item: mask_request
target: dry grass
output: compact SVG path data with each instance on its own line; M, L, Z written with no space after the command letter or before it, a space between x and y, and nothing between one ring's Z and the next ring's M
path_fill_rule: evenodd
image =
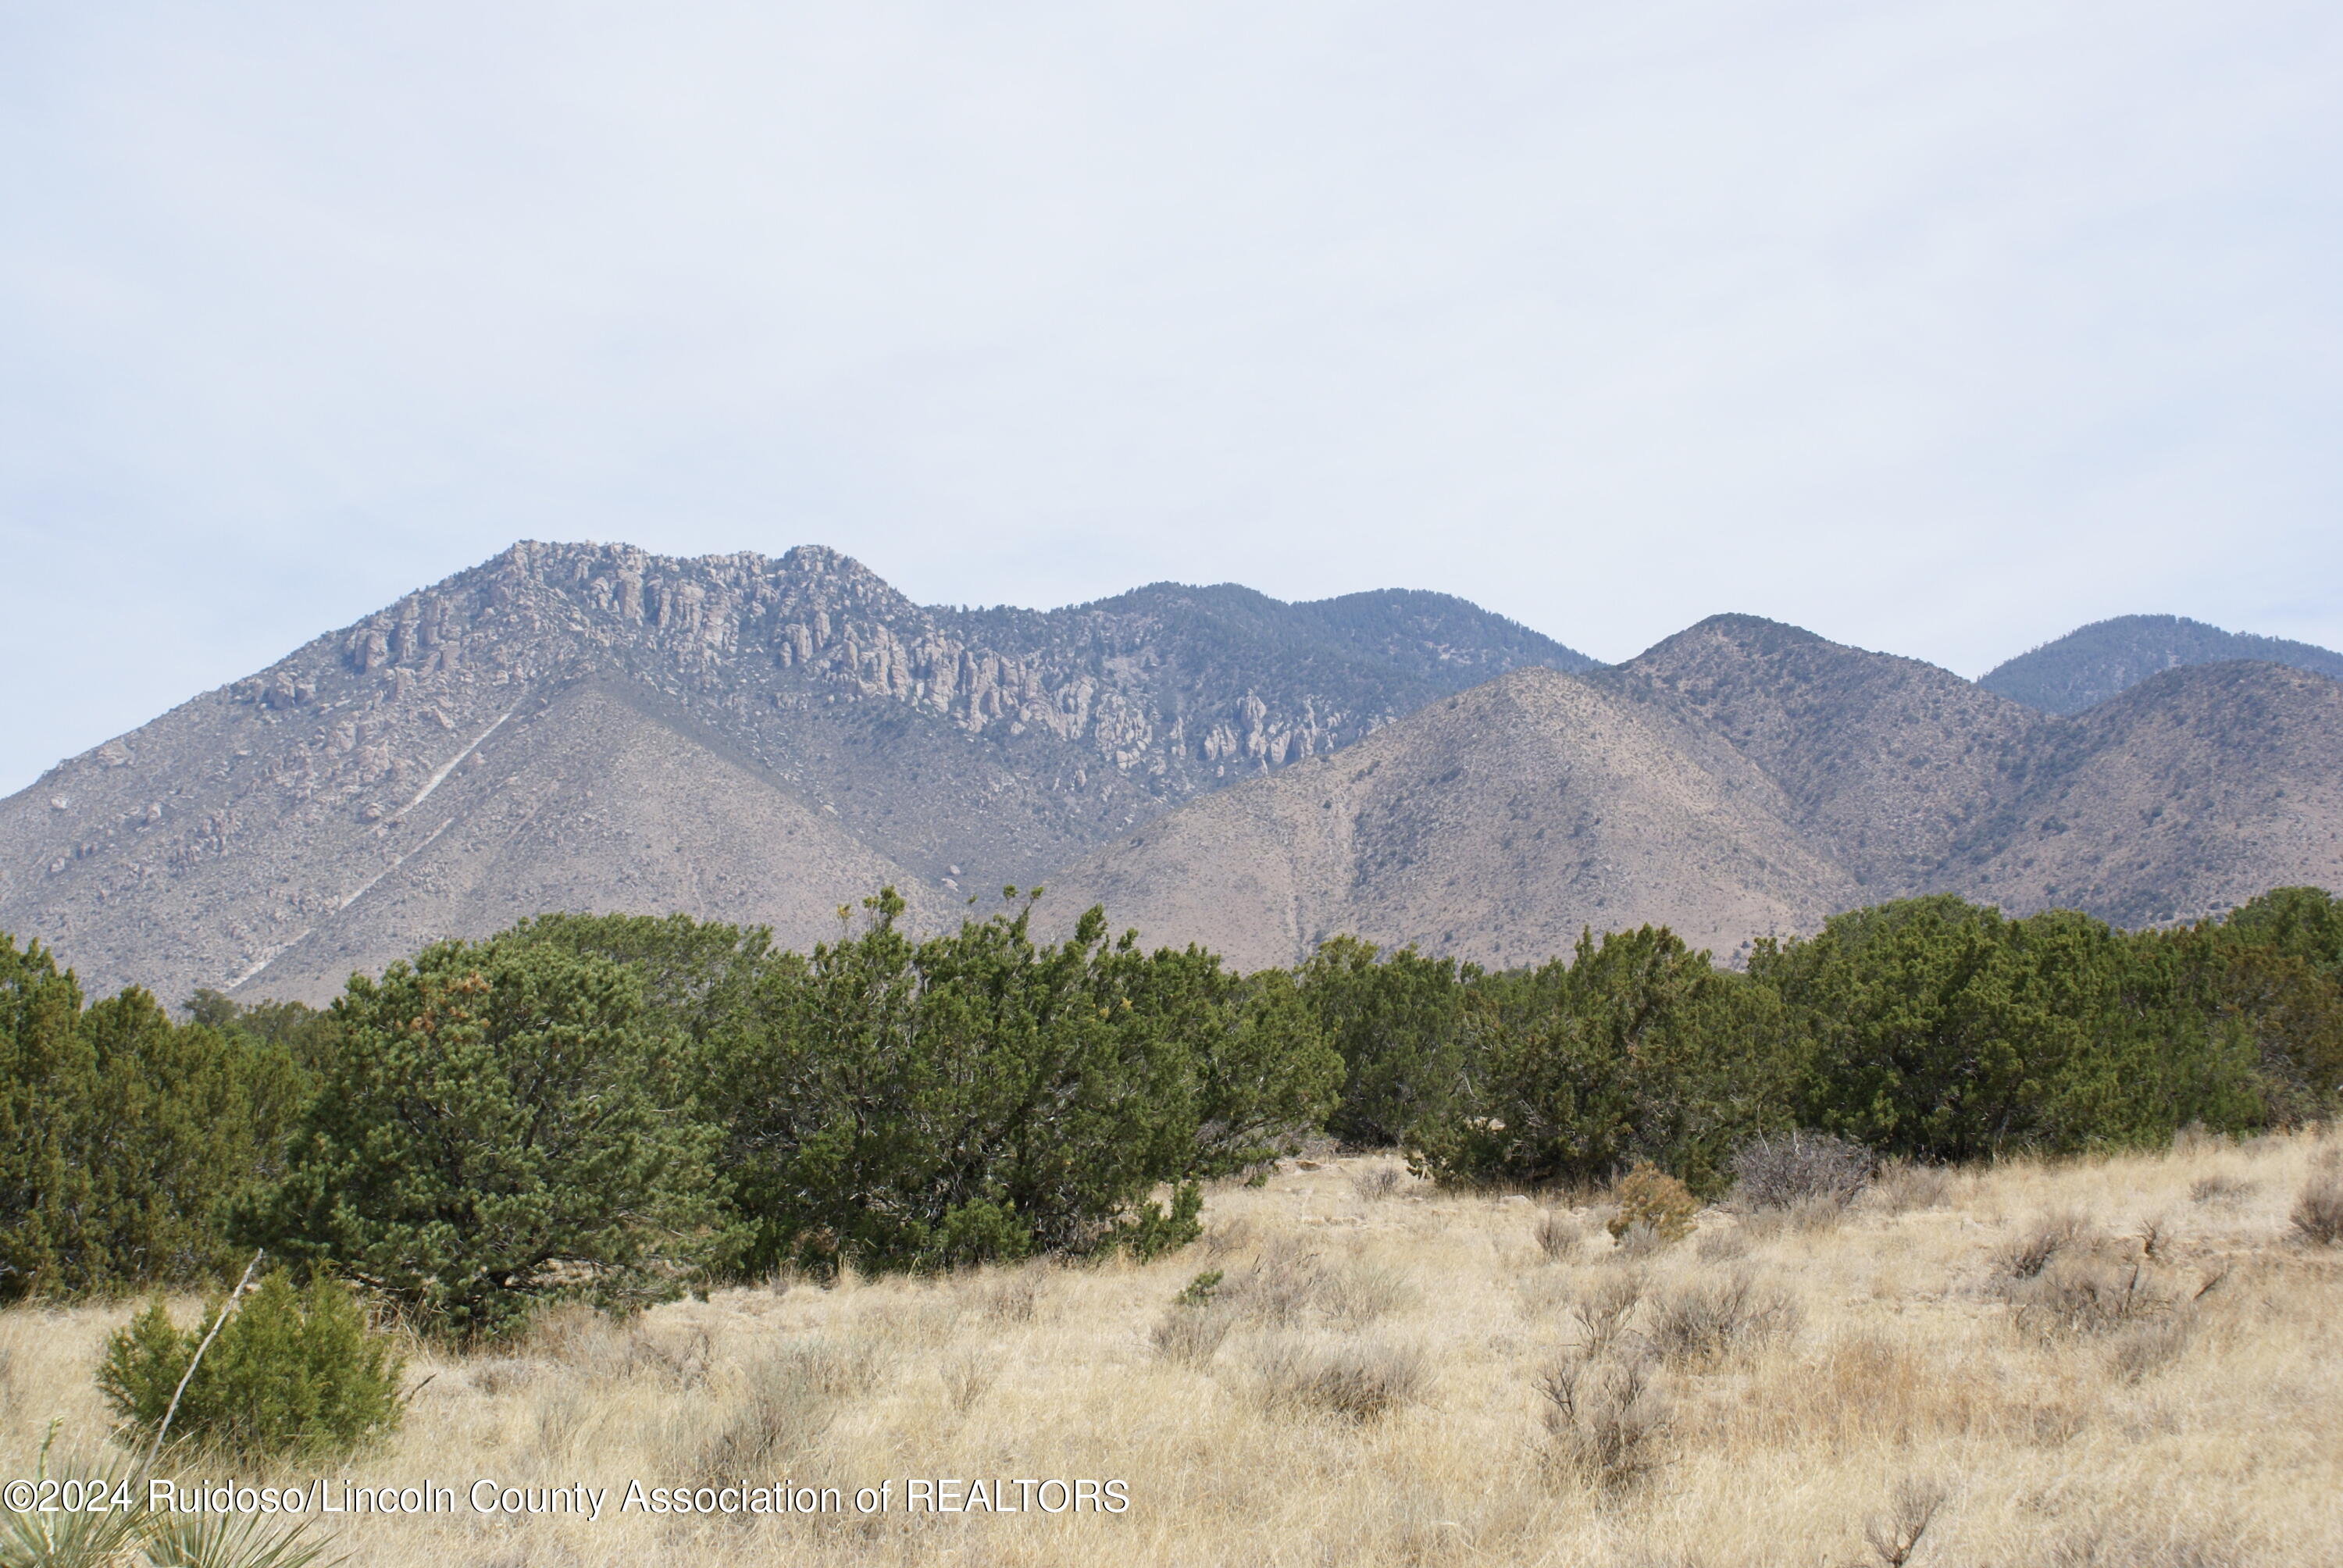
M1597 1209L1559 1209L1553 1230L1522 1203L1372 1179L1388 1161L1343 1158L1211 1195L1207 1242L1156 1262L729 1291L615 1324L578 1311L551 1313L522 1342L493 1356L417 1355L407 1422L389 1445L345 1467L350 1482L610 1486L602 1518L437 1515L343 1520L337 1550L385 1568L747 1563L1065 1564L1531 1563L1600 1567L1855 1563L2216 1565L2343 1563L2343 1370L2331 1326L2343 1313L2343 1252L2294 1221L2305 1193L2333 1179L2332 1144L2308 1135L2237 1144L2197 1139L2167 1155L1950 1171L1888 1171L1829 1225L1704 1210L1688 1243L1618 1246ZM28 1473L51 1417L72 1457L106 1455L105 1418L90 1378L121 1307L0 1312L0 1472ZM666 1519L613 1513L628 1479L661 1485L734 1474L852 1489L891 1480L897 1506L883 1516ZM905 1514L904 1479L1011 1477L1124 1480L1128 1513ZM1222 1272L1199 1304L1174 1304L1193 1279Z

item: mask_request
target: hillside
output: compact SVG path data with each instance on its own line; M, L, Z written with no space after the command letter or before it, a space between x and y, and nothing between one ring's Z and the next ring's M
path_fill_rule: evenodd
M51 944L99 990L136 980L176 1001L199 985L313 1000L437 937L481 935L548 908L671 911L766 924L798 947L834 930L838 907L893 882L922 926L951 920L973 892L1046 883L1052 922L1095 900L1154 940L1205 942L1247 965L1290 962L1339 930L1503 964L1566 950L1581 930L1664 921L1725 954L1858 902L1948 890L2024 910L2066 903L2127 923L2193 916L2284 882L2343 883L2343 686L2270 662L2169 668L2074 716L2046 713L1939 668L1748 616L1712 617L1613 668L1460 600L1402 589L1290 605L1242 588L1159 585L1061 610L923 608L834 551L668 559L621 546L523 544L66 763L0 806L0 930Z
M828 928L839 901L894 879L920 909L957 907L960 888L1024 882L1189 799L1342 746L1438 697L1525 662L1584 668L1584 657L1459 599L1400 590L1291 606L1243 588L1156 587L1054 612L921 608L852 560L821 548L673 560L621 546L522 544L65 763L0 806L0 930L56 946L93 986L148 983L174 1001L199 984L315 998L432 936L480 934L532 908L667 909L769 922L789 940Z
M1947 878L1955 886L2017 910L2056 905L2082 908L2127 926L2190 919L2226 909L2275 884L2343 887L2343 685L2321 676L2272 664L2223 663L2167 670L2080 716L2047 725L2025 758L2025 768Z
M1985 675L1980 686L2042 711L2070 715L2101 703L2162 670L2207 663L2246 660L2280 664L2343 680L2343 654L2307 643L2229 631L2184 618L2166 615L2122 617L2091 624L2006 662Z
M1579 931L1663 921L1723 955L1767 932L1810 929L1833 909L1934 891L1956 891L2020 913L2062 905L2128 925L2197 917L2288 882L2343 887L2343 685L2266 663L2171 670L2081 716L2044 716L1922 662L1852 648L1755 617L1718 617L1668 639L1624 667L1576 676L1525 669L1430 707L1342 753L1193 804L1090 855L1057 879L1060 918L1094 900L1153 940L1209 941L1251 963L1288 962L1334 930L1503 964L1563 951Z
M1247 967L1295 962L1326 936L1342 931L1500 964L1538 960L1567 949L1582 930L1666 922L1699 944L1730 950L1749 936L1807 929L1852 899L1851 879L1806 848L1786 820L1787 802L1756 769L1706 736L1578 678L1524 668L1432 706L1347 749L1192 805L1087 858L1052 879L1051 905L1062 919L1095 901L1153 942L1206 942Z

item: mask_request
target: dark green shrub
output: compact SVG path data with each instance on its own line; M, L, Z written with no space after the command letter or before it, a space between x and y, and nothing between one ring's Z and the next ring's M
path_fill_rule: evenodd
M286 1129L306 1092L306 1080L287 1051L263 1039L197 1024L176 1024L148 993L134 987L84 1010L77 986L37 944L22 950L0 936L0 1301L35 1292L81 1293L150 1284L190 1284L215 1277L233 1261L221 1224L223 1206L241 1189L272 1172Z
M1758 943L1749 972L1777 990L1812 1045L1800 1111L1805 1124L1849 1135L1877 1151L1924 1161L1963 1161L2019 1147L2056 1151L2161 1142L2191 1120L2222 1131L2258 1124L2266 1109L2250 1028L2207 1000L2187 949L2159 934L2125 935L2087 916L2053 910L2018 921L1949 895L1888 903L1835 917L1812 940Z
M1237 977L1202 950L1141 952L1130 936L1110 946L1101 911L1085 913L1071 940L1043 947L1030 936L1031 906L920 942L896 929L903 903L890 889L867 903L874 918L861 934L771 963L760 982L752 1026L721 1039L707 1078L706 1114L728 1131L726 1163L749 1237L737 1265L749 1271L789 1261L825 1272L847 1258L870 1270L950 1266L1042 1253L1081 1254L1124 1247L1144 1255L1193 1238L1202 1178L1234 1172L1269 1158L1324 1116L1341 1068L1285 973Z
M1722 1190L1729 1151L1753 1134L1786 1121L1797 1057L1778 1001L1770 990L1720 970L1664 927L1581 938L1571 960L1487 978L1475 988L1469 1070L1444 1110L1411 1131L1408 1148L1421 1170L1447 1181L1503 1181L1537 1185L1593 1183L1637 1161L1653 1162L1705 1192Z
M1345 936L1324 942L1295 973L1296 985L1343 1062L1344 1077L1338 1102L1327 1121L1327 1131L1353 1148L1399 1145L1415 1127L1444 1111L1463 1069L1463 1026L1470 987L1482 972L1473 965L1423 956L1408 946L1384 955L1373 945Z
M373 980L357 975L331 1010L341 1040L288 1147L285 1178L240 1211L242 1238L306 1263L322 1263L389 1298L422 1327L469 1339L518 1324L538 1300L578 1293L619 1308L677 1293L709 1241L708 1131L658 1103L651 1091L677 1046L645 1022L639 980L613 961L523 940L438 944Z
M321 1275L298 1291L283 1272L268 1275L233 1312L196 1365L171 1420L170 1440L214 1445L255 1458L317 1457L347 1452L397 1423L402 1362L391 1336L370 1329L363 1308L347 1286ZM137 1442L148 1442L163 1422L179 1382L222 1308L216 1302L194 1329L176 1328L160 1296L110 1340L97 1380L99 1389Z

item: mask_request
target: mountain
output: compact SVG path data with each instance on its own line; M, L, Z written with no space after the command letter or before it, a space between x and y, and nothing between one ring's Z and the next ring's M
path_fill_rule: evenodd
M1061 921L1095 901L1153 942L1204 942L1247 967L1295 962L1328 935L1342 931L1500 964L1540 960L1568 949L1581 930L1665 922L1697 943L1729 951L1751 936L1806 930L1854 900L1853 879L1800 840L1785 796L1741 755L1664 709L1624 699L1604 685L1544 668L1523 668L1433 704L1351 747L1187 806L1081 860L1052 879L1049 904Z
M1990 815L1948 868L1947 883L2014 910L2075 906L2125 926L2191 919L2227 909L2274 885L2308 884L2343 890L2343 686L2323 676L2279 665L2239 662L2184 667L2159 673L2083 714L2046 723Z
M1705 620L1622 666L1574 675L1525 669L1432 705L1348 749L1195 803L1087 856L1056 879L1060 920L1094 900L1152 940L1206 941L1250 962L1289 962L1332 930L1501 964L1564 951L1578 930L1660 921L1728 956L1757 935L1813 929L1833 909L1936 891L1954 891L2021 913L2062 905L2128 925L2196 917L2289 882L2343 887L2343 684L2273 664L2226 664L2166 671L2082 716L2046 716L1919 661L1852 648L1755 617Z
M198 984L314 999L436 935L480 935L534 908L652 909L768 922L789 942L832 930L836 906L890 879L936 919L970 887L1027 881L1190 799L1342 746L1433 699L1523 664L1587 668L1584 656L1456 598L1400 590L1291 606L1243 588L1160 586L1051 612L920 608L853 560L820 548L675 560L622 546L524 543L64 764L0 806L0 930L48 941L100 989L139 980L175 1000Z
M2165 669L2217 662L2247 660L2280 664L2343 680L2343 654L2306 643L2229 631L2175 616L2129 616L2094 623L2001 664L1980 679L1983 687L2035 709L2062 715L2081 712Z
M1059 611L919 607L849 558L820 548L674 560L618 545L522 544L65 763L0 806L0 930L48 942L97 990L137 980L176 1001L198 985L314 1000L440 936L481 936L538 910L671 911L764 924L799 948L836 931L839 908L891 882L930 929L1004 883L1049 886L1044 917L1061 925L1092 900L1156 940L1201 940L1247 964L1290 962L1337 930L1502 964L1564 951L1581 930L1661 921L1724 953L1861 902L1947 890L2024 911L2060 903L2129 923L2192 917L2285 882L2343 882L2343 685L2273 662L2181 663L2074 714L2049 713L1936 668L1748 616L1713 617L1612 668L1458 599L1403 589L1291 605L1239 587L1161 584Z
M2006 773L2041 726L2038 715L1941 668L1918 660L1841 646L1800 628L1746 616L1718 616L1661 642L1605 677L1624 696L1678 714L1733 746L1781 789L1788 803L1786 817L1809 845L1845 869L1866 898L1890 897L1935 885L1942 861L1971 819L1998 797Z

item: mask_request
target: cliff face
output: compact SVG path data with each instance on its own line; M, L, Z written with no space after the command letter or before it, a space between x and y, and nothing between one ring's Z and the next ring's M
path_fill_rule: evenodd
M960 888L1031 881L1094 844L1197 795L1346 744L1429 699L1521 663L1587 661L1526 629L1443 596L1389 593L1293 607L1238 588L1150 588L1092 606L1050 612L922 609L852 560L821 548L675 560L621 546L523 544L66 763L0 807L0 929L49 941L94 985L147 982L174 1000L197 984L318 995L432 935L477 935L532 907L666 908L770 923L786 938L829 929L837 904L890 879L936 910L958 906ZM614 848L692 822L709 836L671 854L761 866L730 894L652 877ZM668 761L580 806L607 758L644 759L665 747ZM773 843L798 844L795 859L757 859Z
M0 806L0 930L48 942L96 989L144 982L176 1002L199 984L313 1000L439 936L480 936L544 909L669 912L766 924L799 948L836 931L839 909L891 881L930 928L1005 882L1049 884L1053 921L1096 900L1156 940L1200 940L1247 963L1289 962L1337 930L1505 964L1565 950L1580 930L1664 921L1724 953L1851 905L1943 889L2026 910L2062 903L2129 924L2201 914L2286 881L2343 882L2343 686L2277 664L2227 662L2166 670L2072 718L2042 713L1939 669L1748 617L1715 617L1612 669L1460 600L1400 590L1291 606L1240 588L1161 585L1057 612L923 608L834 551L666 559L622 546L523 544L66 763Z

